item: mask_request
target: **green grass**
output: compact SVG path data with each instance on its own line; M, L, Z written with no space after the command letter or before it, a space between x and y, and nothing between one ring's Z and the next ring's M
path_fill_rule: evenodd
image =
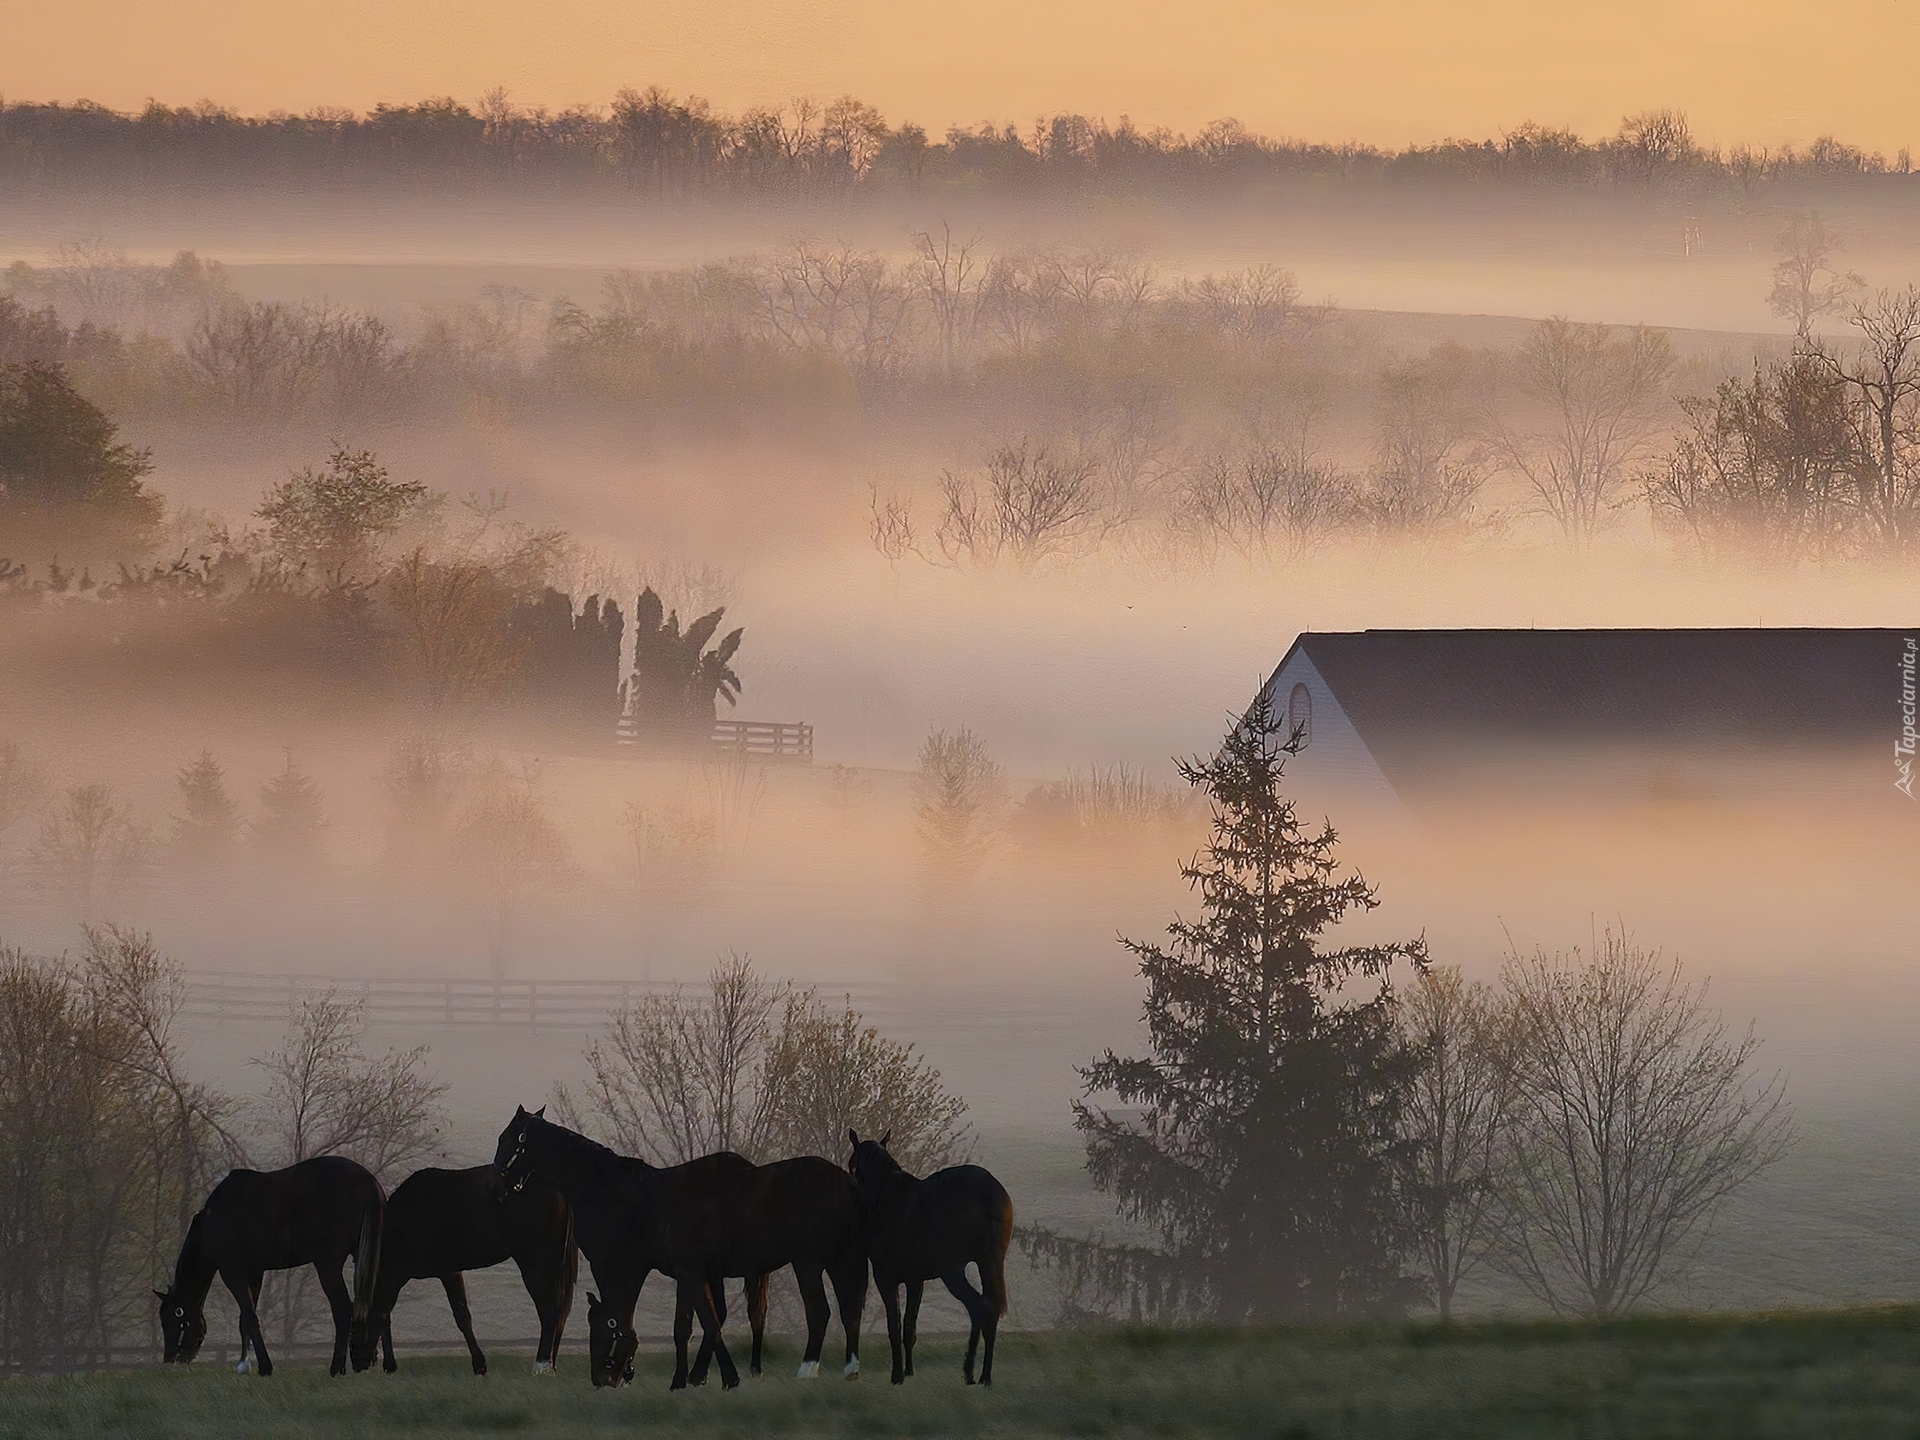
M472 1378L463 1358L410 1359L393 1378L376 1373L330 1380L321 1368L285 1366L268 1381L209 1366L0 1382L0 1436L291 1437L682 1435L709 1437L918 1435L1186 1437L1346 1440L1350 1437L1686 1437L1885 1437L1920 1440L1920 1306L1775 1315L1645 1320L1606 1325L1546 1324L1415 1325L1361 1329L1010 1334L1002 1340L993 1391L962 1386L957 1343L923 1342L919 1374L900 1390L885 1384L884 1343L869 1347L867 1375L849 1385L831 1364L817 1382L796 1381L791 1347L772 1347L767 1377L726 1394L715 1385L675 1395L667 1392L668 1357L645 1353L634 1388L593 1392L580 1353L564 1351L560 1376L533 1377L526 1356L497 1354L491 1378Z

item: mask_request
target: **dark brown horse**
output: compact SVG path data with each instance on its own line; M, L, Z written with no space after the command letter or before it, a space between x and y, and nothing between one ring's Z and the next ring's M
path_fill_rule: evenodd
M574 1207L576 1234L601 1292L590 1300L590 1352L598 1352L606 1329L606 1365L594 1360L595 1383L619 1383L636 1346L630 1320L646 1275L657 1269L676 1281L676 1365L672 1387L683 1388L689 1380L687 1345L694 1317L701 1323L703 1358L710 1345L728 1389L739 1376L719 1330L725 1309L720 1290L727 1277L759 1278L792 1264L808 1316L808 1341L801 1376L815 1375L830 1313L822 1277L832 1278L846 1336L846 1374L857 1374L859 1329L866 1288L866 1264L858 1233L858 1195L850 1177L830 1162L810 1157L759 1167L727 1151L665 1169L622 1155L521 1108L500 1136L495 1161L512 1186L534 1177L560 1190Z
M204 1303L215 1274L221 1278L239 1306L243 1354L250 1348L263 1378L273 1371L256 1309L264 1272L313 1265L334 1316L335 1344L329 1374L346 1373L350 1326L366 1316L373 1292L382 1244L384 1197L376 1178L359 1165L338 1156L313 1158L274 1172L235 1169L216 1186L192 1221L178 1257L172 1287L158 1294L166 1363L192 1362L205 1338ZM342 1269L350 1256L355 1262L355 1287L350 1297Z
M397 1370L391 1335L391 1313L399 1292L411 1279L440 1279L478 1376L487 1374L487 1360L474 1334L462 1272L515 1260L540 1322L540 1337L534 1368L536 1373L552 1372L570 1308L578 1266L570 1208L558 1190L532 1184L510 1193L494 1165L459 1170L423 1169L410 1176L388 1196L381 1259L369 1312L353 1329L351 1359L356 1372L371 1366L378 1341L388 1374Z
M918 1313L926 1280L939 1278L970 1315L970 1334L963 1367L966 1384L973 1385L976 1350L983 1336L985 1344L979 1383L990 1385L998 1320L1007 1310L1005 1259L1013 1225L1013 1207L1006 1189L984 1168L972 1165L950 1166L922 1179L907 1174L886 1149L890 1131L879 1140L862 1141L851 1128L848 1133L853 1147L848 1166L860 1188L867 1250L886 1314L892 1355L892 1382L899 1385L911 1373ZM978 1267L982 1289L975 1292L965 1273L970 1262ZM899 1289L907 1288L904 1322L900 1311Z

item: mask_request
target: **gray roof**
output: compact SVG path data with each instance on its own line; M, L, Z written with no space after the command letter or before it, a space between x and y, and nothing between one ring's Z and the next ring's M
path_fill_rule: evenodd
M1539 630L1378 630L1300 634L1287 658L1303 650L1388 774L1465 746L1508 746L1533 742L1559 747L1589 742L1643 744L1751 743L1849 747L1870 738L1891 744L1898 730L1899 662L1906 635L1920 636L1920 624L1908 630L1779 628Z

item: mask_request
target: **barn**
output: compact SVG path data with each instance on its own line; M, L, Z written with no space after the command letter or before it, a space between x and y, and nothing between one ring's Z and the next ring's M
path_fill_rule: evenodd
M1304 745L1287 770L1304 797L1406 805L1468 787L1521 790L1577 785L1638 793L1670 788L1710 790L1760 757L1810 763L1778 767L1894 789L1903 729L1903 684L1910 684L1918 625L1910 629L1768 628L1519 630L1376 630L1300 633L1263 689L1274 710L1300 729Z

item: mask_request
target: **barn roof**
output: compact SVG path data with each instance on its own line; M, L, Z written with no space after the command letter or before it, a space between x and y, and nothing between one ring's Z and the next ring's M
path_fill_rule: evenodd
M1391 771L1475 741L1499 746L1522 742L1730 743L1843 744L1871 737L1893 739L1898 730L1898 658L1912 630L1776 628L1540 630L1381 630L1300 634L1286 659L1304 651L1377 759Z

